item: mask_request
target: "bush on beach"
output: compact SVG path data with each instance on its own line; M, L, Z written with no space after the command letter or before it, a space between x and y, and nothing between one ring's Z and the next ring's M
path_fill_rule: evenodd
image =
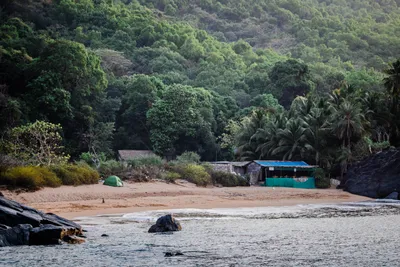
M235 174L222 171L212 171L211 174L213 184L218 184L227 187L246 186L248 185L246 179L240 176Z
M85 184L97 184L100 178L99 173L86 164L63 164L61 165L56 165L51 167L51 169L61 180L63 185L73 185L75 186Z
M8 186L11 189L20 188L24 188L28 190L37 190L45 186L50 187L57 187L62 184L61 180L51 171L47 167L29 166L20 166L18 167L9 168L6 172L0 174L0 184Z
M186 164L184 165L179 165L172 167L172 170L180 175L182 179L184 179L195 184L199 186L206 186L212 184L211 176L208 174L203 166L194 164Z

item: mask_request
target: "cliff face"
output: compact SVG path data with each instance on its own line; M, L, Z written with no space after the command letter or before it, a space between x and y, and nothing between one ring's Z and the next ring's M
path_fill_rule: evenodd
M400 149L390 149L371 156L355 164L350 167L344 181L342 181L341 187L348 192L373 198L384 198L393 192L400 192Z

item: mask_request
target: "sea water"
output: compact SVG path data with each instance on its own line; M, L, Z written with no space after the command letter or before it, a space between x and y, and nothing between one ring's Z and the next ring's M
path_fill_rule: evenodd
M247 208L229 209L211 209L207 210L189 209L162 211L155 211L81 218L77 219L87 230L87 243L78 245L5 247L0 249L0 266L64 266L84 267L107 266L117 267L122 266L400 266L400 203L396 201L370 201L372 202L349 203L334 205L304 205L288 207ZM146 232L158 217L172 212L181 223L183 231L165 234L151 234ZM181 256L165 257L165 252L182 252ZM100 237L106 233L109 237Z

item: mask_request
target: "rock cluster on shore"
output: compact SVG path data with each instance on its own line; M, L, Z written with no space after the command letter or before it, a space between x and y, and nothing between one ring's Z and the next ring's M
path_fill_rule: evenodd
M351 166L348 171L345 180L341 183L340 187L351 193L365 196L373 198L384 198L391 194L394 196L393 192L400 192L400 149L389 149L371 156Z
M80 238L82 234L82 229L80 225L51 213L44 213L0 196L0 247L6 246L29 245L46 245L59 244L63 242L74 244L84 242L84 239Z

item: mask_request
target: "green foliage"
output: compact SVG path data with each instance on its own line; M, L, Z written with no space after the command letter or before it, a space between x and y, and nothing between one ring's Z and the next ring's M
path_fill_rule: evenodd
M122 162L114 160L109 160L107 161L101 162L99 167L98 170L99 174L100 172L101 177L106 178L111 175L115 175L120 176L119 174L124 171L127 170L127 166Z
M199 164L200 162L200 157L197 153L190 151L186 151L176 158L176 160L175 160L177 164Z
M177 85L173 85L168 87L163 94L163 98L155 102L147 114L148 123L151 128L150 135L154 150L160 154L179 154L191 148L194 143L204 144L206 147L212 136L210 125L213 118L212 113L210 100L211 96L208 92L201 88L196 89L188 86Z
M86 184L97 184L100 178L99 173L86 164L62 164L56 165L51 167L51 169L61 180L63 185L74 185L74 186Z
M61 180L51 171L47 167L27 166L16 167L10 168L3 173L0 173L0 184L8 186L13 189L16 188L24 188L30 190L37 190L45 186L50 187L57 187L61 185Z
M315 182L315 186L318 188L323 188L321 189L330 188L330 180L326 175L324 170L320 168L316 168L314 172Z
M175 183L176 180L181 179L181 175L179 173L173 172L167 172L161 177L165 180L170 183Z
M99 155L95 155L89 152L83 152L79 157L80 160L84 162L90 166L94 166L98 163L106 161L106 157L104 153L102 153Z
M156 155L152 156L144 156L138 157L134 159L128 160L128 165L134 168L135 169L142 167L148 167L152 166L156 167L160 167L164 165L163 159L160 157Z
M238 175L222 171L213 171L211 174L213 184L217 184L221 185L225 187L246 186L248 185L246 179Z
M173 169L181 176L181 178L193 183L199 186L206 186L212 184L212 180L210 175L208 174L203 166L194 164L188 164L184 165L179 165Z
M199 29L205 29L220 40L237 41L234 47L235 52L240 54L249 50L245 41L256 47L272 47L282 53L291 53L295 57L311 63L334 61L342 63L350 60L354 65L371 67L380 70L384 67L384 63L390 60L393 55L392 51L397 51L400 42L395 30L398 23L399 9L399 3L395 1L362 1L332 2L308 0L302 1L288 1L284 0L268 1L253 0L247 1L242 0L234 1L192 1L174 0L174 9L179 11L174 14L173 20L180 19L190 23ZM164 1L160 0L139 1L149 6L151 5L161 10L165 11Z
M16 158L33 164L48 165L66 162L70 156L65 156L63 152L63 147L61 146L62 140L60 133L62 129L61 126L42 121L36 121L35 123L13 128L10 132L7 141L3 144L9 154Z
M65 151L75 159L83 152L89 151L95 166L99 167L103 154L110 158L117 149L150 149L170 159L186 151L195 151L204 160L231 159L235 151L239 158L302 159L329 168L332 164L357 158L356 144L366 136L375 143L388 142L398 145L400 133L398 85L398 61L393 63L384 74L380 73L388 61L394 61L398 54L400 41L397 31L399 8L395 1L371 1L345 2L305 0L243 1L185 1L181 0L121 1L68 0L41 2L15 0L3 6L0 30L0 135L3 140L9 141L5 133L10 129L39 120L61 125ZM384 87L390 96L383 95ZM124 166L117 167L124 172Z

